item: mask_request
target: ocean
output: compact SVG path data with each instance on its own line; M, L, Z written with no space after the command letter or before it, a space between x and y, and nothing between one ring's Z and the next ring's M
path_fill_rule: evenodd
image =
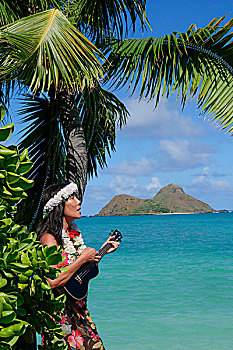
M82 232L85 243L98 249L107 238L110 231L116 228L122 232L123 238L121 245L117 251L104 257L100 264L100 275L90 282L88 302L90 312L107 350L214 350L233 349L233 213L220 213L218 214L201 214L111 217L95 217L83 218L77 221Z

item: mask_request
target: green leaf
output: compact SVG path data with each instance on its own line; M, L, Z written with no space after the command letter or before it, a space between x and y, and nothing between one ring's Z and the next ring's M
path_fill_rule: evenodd
M42 280L40 276L38 275L34 275L33 278L37 281L41 281Z
M8 326L10 327L5 327L1 329L0 330L0 337L4 338L8 338L14 336L15 334L13 327L14 326Z
M0 122L2 122L4 118L5 114L5 109L1 104L0 107Z
M47 257L54 253L58 250L58 246L54 245L53 246L47 247L47 249L45 251L45 256Z
M0 318L2 317L3 307L3 303L1 299L0 301Z
M6 210L5 206L0 206L0 220L4 218L6 214Z
M16 296L17 306L18 307L24 304L24 299L22 295L20 293L14 292L15 293L11 293L11 295L14 294Z
M8 303L9 302L11 302L8 300L7 299L8 302L6 302L5 300L6 299L2 300L2 306L4 311L12 311L12 306Z
M19 251L13 251L15 252L11 252L8 256L6 260L7 264L8 264L14 261L14 259L15 261L19 253L17 252Z
M4 179L5 177L4 173L1 171L0 172L0 179Z
M25 309L23 308L18 308L17 311L18 315L23 316L23 317L26 316L27 313Z
M33 180L29 180L23 177L19 177L21 178L17 181L17 186L21 187L24 191L27 190L33 186L34 182Z
M12 350L11 346L9 346L11 345L5 342L2 342L1 340L0 346L0 350Z
M16 343L19 338L19 336L17 336L13 337L10 341L9 344L11 347Z
M47 260L48 265L56 265L60 262L61 262L62 259L61 254L55 253L57 254L53 254L48 257Z
M12 349L10 345L10 342L9 344L1 341L0 346L0 350L11 350Z
M19 322L11 326L13 330L14 334L14 335L19 336L20 336L25 333L26 328L28 325L28 323L24 321L20 320L16 320L18 321L19 321ZM0 332L0 337L1 335L1 330Z
M14 124L12 123L10 124L9 124L3 127L0 127L0 141L6 141L11 135L14 130Z
M25 157L27 160L28 156L28 150L26 149L24 149L20 156L20 160L21 162L25 160Z
M31 266L31 262L28 256L28 252L22 252L21 255L21 262L24 264L28 264L26 265Z
M31 242L24 242L20 243L19 248L20 252L21 250L24 251L22 250L27 250L31 248L34 244L35 243L31 240L28 240Z
M1 279L0 282L0 288L2 288L7 285L7 280L5 279Z
M49 284L42 282L41 284L41 288L44 290L51 290L51 286Z
M29 277L22 274L20 274L18 275L19 279L19 281L22 285L23 284L28 281Z
M8 226L12 225L13 222L12 219L8 218L3 218L5 219L1 219L0 222L0 227Z
M21 176L15 173L9 172L7 172L7 180L9 184L15 183L20 177Z
M12 196L11 192L8 191L5 186L3 186L3 190L2 195L4 197L8 197L6 198L11 197L12 197Z
M0 155L3 156L11 156L15 154L15 152L2 146L0 146Z
M54 321L50 315L43 311L42 310L42 314L46 325L49 329L53 329L57 327L57 325L55 321Z
M28 283L24 284L25 283L20 283L19 282L18 287L20 291L24 291L28 286Z
M20 197L22 195L23 191L23 189L19 187L15 187L15 188L11 186L8 184L8 189L13 196L16 197Z
M17 314L13 311L3 311L2 313L2 317L0 319L0 323L2 324L6 324L10 323L15 319L16 315Z
M30 171L32 169L33 165L33 163L29 161L25 162L21 162L21 163L18 168L17 171L18 174L23 175Z
M25 275L28 271L28 265L23 264L19 263L10 263L9 266L10 267L16 271L19 272L23 272Z
M32 269L28 269L28 265L27 268L27 269L28 270L24 271L24 275L29 277L32 276L34 271Z
M6 277L12 279L14 277L16 276L10 272L9 272L5 270L3 272Z
M0 268L6 268L6 264L4 259L0 258ZM7 237L5 234L1 233L0 233L0 238L3 239L5 238L3 237Z
M21 226L16 224L10 229L9 234L10 232L10 236L11 235L19 230Z

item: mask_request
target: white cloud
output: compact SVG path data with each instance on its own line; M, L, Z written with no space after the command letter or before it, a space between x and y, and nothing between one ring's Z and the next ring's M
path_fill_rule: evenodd
M152 190L159 189L162 187L160 183L158 178L157 177L153 177L151 183L145 186L148 191Z
M205 143L200 142L196 140L183 140L179 139L174 141L168 140L161 140L159 146L148 157L144 157L139 160L124 160L118 165L113 165L104 171L105 175L111 174L118 175L138 177L145 176L151 176L156 175L159 171L168 172L175 170L193 169L207 163L211 160L211 153L215 152L212 147ZM194 181L201 181L202 177L209 171L210 167L206 166L202 171L201 176Z
M190 193L197 198L202 200L206 202L216 209L226 209L227 204L228 202L228 209L233 209L233 204L230 208L229 203L233 202L232 201L233 193L233 185L226 180L221 178L217 179L211 176L215 176L210 173L210 168L204 167L200 175L196 176L192 179L192 184L189 188Z
M232 188L232 187L228 181L224 179L217 180L211 179L209 179L209 183L210 183L212 187L216 189L217 188L219 190L224 189L224 190Z
M204 167L201 172L201 175L193 178L192 181L193 184L204 184L206 187L207 185L210 187L215 191L224 190L233 188L227 180L223 179L215 179L211 178L210 171L210 167Z
M209 173L210 169L210 167L204 167L201 172L201 175L198 176L192 179L192 183L195 184L197 184L205 182L206 179Z
M112 180L110 184L110 188L113 189L116 194L128 194L132 195L132 193L136 193L133 191L137 189L136 179L135 178L131 178L120 176L116 176L115 179Z
M148 159L144 157L142 159L138 161L136 160L124 161L119 164L119 166L113 165L115 166L111 166L104 172L107 174L125 175L130 176L136 176L134 177L141 176L148 176L152 174L158 169L158 165L156 161L153 159Z
M147 103L144 101L140 101L132 100L126 104L131 116L127 121L127 125L122 134L123 135L130 138L137 139L143 135L143 139L150 138L157 138L180 137L198 137L202 135L204 128L195 124L190 116L185 116L178 108L178 104L175 105L167 101L165 102L161 102L156 110L154 110L154 102Z
M150 183L148 184L143 184L143 185L138 183L135 178L129 177L120 176L116 176L116 178L110 183L110 187L112 191L116 194L126 194L131 195L137 197L146 198L150 198L155 195L156 192L162 187L157 177L152 178Z
M180 169L193 168L200 166L209 162L211 153L215 150L207 144L194 140L186 140L188 139L182 140L179 139L174 141L168 140L161 140L159 148L162 154L163 168L176 170ZM208 169L208 167L205 168Z
M210 167L204 167L202 170L202 175L208 175L209 171L210 171Z

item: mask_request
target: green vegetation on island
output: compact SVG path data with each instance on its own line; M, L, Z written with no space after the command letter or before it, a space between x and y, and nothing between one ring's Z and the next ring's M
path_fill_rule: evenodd
M110 216L133 215L150 215L164 213L201 213L214 212L214 209L207 204L185 193L183 189L179 186L172 183L160 189L160 190L153 198L149 199L141 199L131 196L123 194L115 196L106 206L102 208L100 212L95 216Z

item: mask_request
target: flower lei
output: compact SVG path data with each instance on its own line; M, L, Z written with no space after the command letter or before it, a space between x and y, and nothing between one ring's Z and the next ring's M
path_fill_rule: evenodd
M70 184L61 189L61 190L48 201L44 207L43 212L43 218L45 218L53 209L55 207L61 203L62 203L62 201L67 199L71 195L78 192L78 188L76 184L74 183L70 183Z
M82 252L86 247L83 240L81 233L78 228L76 224L72 224L71 228L72 228L70 232L68 233L63 230L62 231L63 246L64 250L68 257L68 262L69 264L75 261L77 258Z

